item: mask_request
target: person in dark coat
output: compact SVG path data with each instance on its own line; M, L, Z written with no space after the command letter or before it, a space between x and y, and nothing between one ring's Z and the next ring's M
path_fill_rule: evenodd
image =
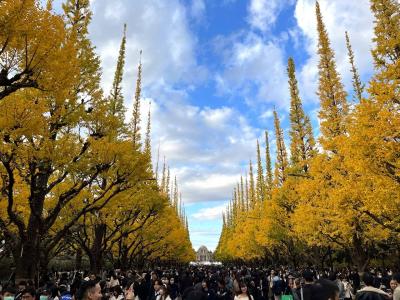
M203 280L202 283L201 282L203 292L207 295L207 300L216 300L216 296L215 291L211 288L209 286L209 282L208 282L205 280Z
M353 286L355 289L356 290L360 289L360 281L361 283L360 275L359 275L357 270L355 269L351 272L350 277L351 282L352 280Z
M256 285L256 284L254 280L251 280L248 286L249 291L252 296L253 296L254 300L260 300L261 298L261 294L260 290Z
M311 285L310 289L311 293L310 297L314 300L339 300L339 287L333 282L329 280L324 279L320 279Z
M173 300L177 298L179 294L179 287L177 283L176 282L174 277L171 277L170 280L169 288L170 296Z
M193 279L190 275L189 272L186 271L181 279L181 286L180 284L181 291L180 291L182 295L184 293L186 289L193 286Z
M200 285L188 287L184 292L182 296L182 299L185 300L207 300L207 295L203 290L201 284Z
M358 291L357 292L356 296L356 300L385 300L390 299L390 295L385 292L373 286L374 284L374 277L369 272L365 272L367 273L364 273L362 279L365 285L365 287Z
M313 300L311 293L312 287L314 283L314 275L313 271L307 269L303 272L302 276L305 281L303 285L302 283L300 289L297 290L299 298L299 299L308 300Z
M218 280L218 288L216 294L216 298L219 300L231 300L232 298L230 291L226 288L225 282L226 281L222 278Z

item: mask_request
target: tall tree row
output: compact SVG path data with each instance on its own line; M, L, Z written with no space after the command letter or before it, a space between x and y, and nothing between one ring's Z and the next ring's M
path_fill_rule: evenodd
M5 240L5 252L13 258L17 278L32 278L41 269L45 269L49 261L61 253L72 253L76 250L82 251L89 260L92 271L97 272L103 267L106 260L123 267L138 262L138 255L143 255L145 249L152 254L144 256L145 260L170 259L179 262L189 261L194 255L189 239L186 221L177 207L171 204L170 196L163 193L151 165L150 124L149 120L143 146L140 133L141 63L139 63L132 122L127 125L122 87L126 50L126 26L124 29L111 90L107 96L100 87L101 74L100 61L88 36L88 28L91 18L91 13L88 0L67 0L63 6L64 12L61 16L54 13L50 1L44 8L38 1L30 0L20 1L0 1L0 221L0 239ZM154 228L162 228L173 233L159 231Z
M264 180L264 193L260 196L260 189L256 189L256 203L241 210L233 199L224 217L221 236L216 252L219 259L227 261L241 261L264 260L273 263L290 263L296 266L303 263L331 264L335 262L355 265L360 270L364 270L369 263L383 263L377 259L383 259L390 263L399 263L400 235L399 219L400 211L400 92L399 88L400 46L400 4L394 0L371 0L371 9L375 17L374 47L371 52L374 60L375 72L367 87L362 83L356 65L356 58L351 46L349 34L345 32L353 90L349 92L357 101L350 105L348 101L349 95L345 90L336 66L335 55L331 45L318 1L316 7L319 65L319 83L317 92L320 102L319 118L320 122L320 137L315 141L310 120L303 109L296 77L294 60L289 57L287 70L290 95L290 160L287 156L284 133L281 127L278 114L274 111L274 121L276 145L275 172L272 180L269 140L266 133L266 158L264 179L257 172L257 180ZM257 158L259 152L257 142Z

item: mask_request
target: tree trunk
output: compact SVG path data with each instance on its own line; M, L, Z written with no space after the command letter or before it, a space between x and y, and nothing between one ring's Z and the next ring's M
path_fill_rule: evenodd
M106 224L97 224L99 225L95 225L95 229L94 231L95 235L94 242L90 250L89 256L90 266L90 271L95 274L99 274L103 263L103 256L104 252L103 245L104 239L106 232Z
M328 246L328 252L329 264L330 268L333 272L334 269L334 266L332 256L332 250L330 246Z
M21 241L19 249L22 249L18 253L14 253L13 256L16 268L15 271L15 278L16 282L23 280L33 280L36 274L38 268L39 262L39 252L38 248L37 241L35 241L35 237L31 236L26 240Z
M82 268L82 250L83 249L79 248L76 250L75 265L75 269L77 270L81 270Z
M122 246L121 257L119 257L120 266L119 266L122 271L126 271L129 266L128 250L126 246L124 245Z
M356 220L354 226L355 224L352 240L352 260L356 265L359 273L363 273L368 264L370 259L368 245L366 245L363 239L363 230L361 226L357 220Z
M91 274L93 274L97 275L100 273L102 262L102 257L98 255L90 255L89 258L90 266L90 270Z
M49 253L45 251L41 250L39 253L39 270L41 275L47 274L48 268L48 264L50 260L49 255Z
M38 269L40 265L41 243L41 237L48 232L44 232L44 226L42 217L43 213L44 202L46 194L47 184L51 171L51 167L48 161L44 160L32 165L30 186L32 191L29 197L29 202L31 210L28 223L25 232L20 232L19 237L21 247L19 247L21 251L19 256L14 256L16 268L16 280L23 279L34 279L37 274Z
M352 256L352 260L355 264L357 266L358 272L359 272L363 273L369 262L368 250L366 246L362 244L362 238L360 234L359 234L357 230L353 235L353 243Z
M324 249L321 249L317 248L319 253L318 252L320 259L321 270L325 269L325 262L328 255L328 251L324 251Z

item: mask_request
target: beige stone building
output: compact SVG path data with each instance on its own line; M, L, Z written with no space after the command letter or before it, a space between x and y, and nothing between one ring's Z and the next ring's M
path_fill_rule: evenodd
M196 261L199 262L212 262L213 260L213 253L206 248L205 246L201 246L198 250L196 254Z

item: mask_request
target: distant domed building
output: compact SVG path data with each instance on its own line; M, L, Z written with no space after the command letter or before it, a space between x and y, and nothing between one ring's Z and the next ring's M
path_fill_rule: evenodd
M212 262L213 260L213 255L212 251L209 251L205 246L201 246L198 250L196 254L196 261L199 262Z

